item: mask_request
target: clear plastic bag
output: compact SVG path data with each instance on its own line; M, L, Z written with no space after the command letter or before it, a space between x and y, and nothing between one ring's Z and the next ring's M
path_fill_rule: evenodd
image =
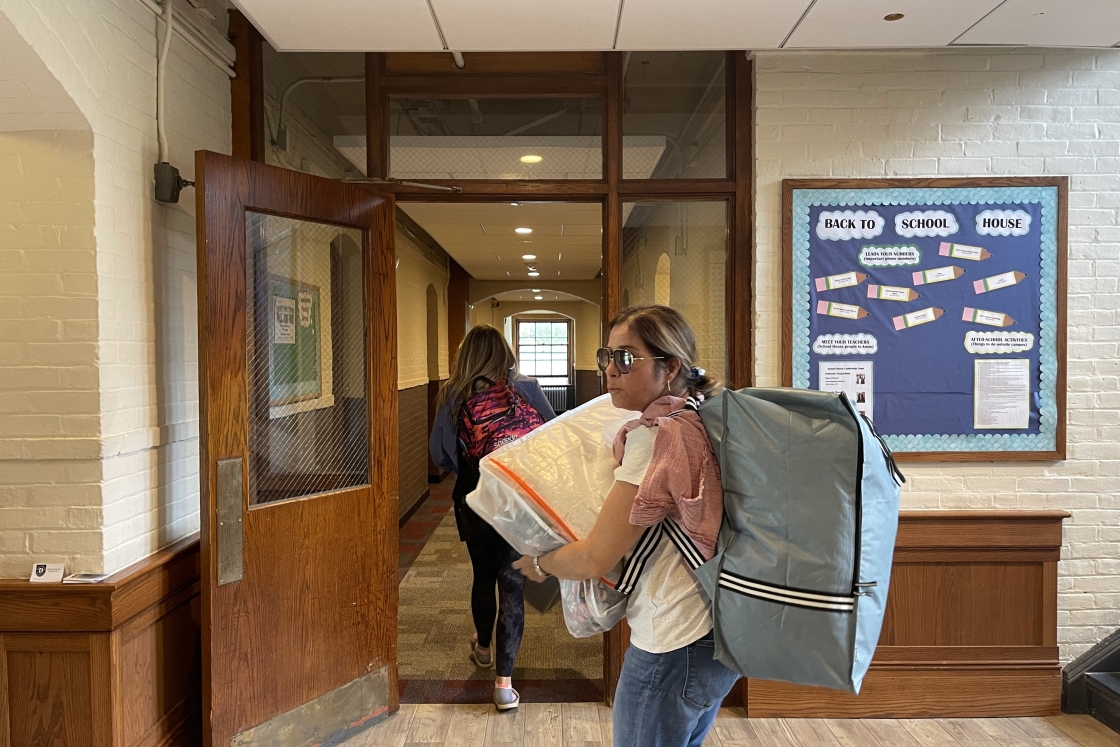
M584 638L609 631L625 616L629 597L610 587L601 579L573 581L560 579L562 607L565 623L571 635L577 638Z

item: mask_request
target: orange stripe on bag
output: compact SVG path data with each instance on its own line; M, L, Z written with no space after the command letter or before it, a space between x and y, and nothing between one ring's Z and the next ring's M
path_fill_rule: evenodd
M495 459L491 458L490 463L496 466L502 471L522 489L528 497L534 501L558 526L561 530L568 534L568 541L573 542L579 539L578 535L556 511L535 491L507 466Z

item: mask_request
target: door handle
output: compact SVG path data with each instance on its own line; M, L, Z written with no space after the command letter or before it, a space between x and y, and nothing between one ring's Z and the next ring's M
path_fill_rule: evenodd
M241 457L217 460L217 522L216 543L218 570L218 586L224 585L242 580L244 571L243 548L243 464Z

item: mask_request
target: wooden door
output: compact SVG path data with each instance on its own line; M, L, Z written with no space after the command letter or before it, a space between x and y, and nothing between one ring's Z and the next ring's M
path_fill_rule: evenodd
M396 327L392 197L351 185L208 152L196 155L198 267L204 730L207 747L266 745L281 747L318 744L358 728L396 708L397 530L397 464Z

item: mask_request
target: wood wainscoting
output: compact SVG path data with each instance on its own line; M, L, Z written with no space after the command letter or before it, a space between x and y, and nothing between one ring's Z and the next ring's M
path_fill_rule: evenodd
M184 747L201 744L201 662L199 548L197 533L118 573L98 585L41 585L20 581L0 581L0 747Z
M1057 641L1057 566L1061 550L1063 511L966 511L904 511L900 518L887 610L879 645L859 696L828 690L753 679L744 681L742 696L750 717L799 717L874 718L1044 716L1061 712L1061 674Z

